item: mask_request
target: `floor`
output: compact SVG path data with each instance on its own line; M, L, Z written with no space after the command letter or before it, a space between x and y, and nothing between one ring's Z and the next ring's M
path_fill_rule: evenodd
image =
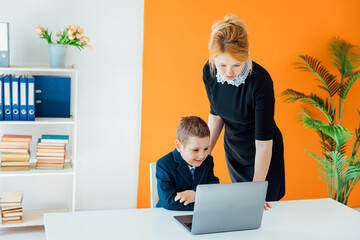
M29 240L46 240L45 231L44 232L44 227L27 227L23 228L12 228L0 229L0 239L3 240L20 240L24 239ZM352 208L360 212L360 207L358 208Z

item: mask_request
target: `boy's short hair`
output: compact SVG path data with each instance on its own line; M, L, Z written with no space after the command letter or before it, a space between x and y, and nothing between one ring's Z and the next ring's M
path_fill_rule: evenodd
M194 136L202 138L210 136L210 131L208 126L206 122L199 117L195 116L191 116L187 117L182 117L177 127L177 132L176 137L182 144L186 144L188 138Z

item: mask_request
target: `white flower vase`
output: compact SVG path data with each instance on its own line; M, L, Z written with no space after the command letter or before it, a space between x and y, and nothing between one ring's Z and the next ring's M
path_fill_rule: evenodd
M67 45L57 44L49 44L49 53L50 67L53 68L64 68L65 66L66 53Z

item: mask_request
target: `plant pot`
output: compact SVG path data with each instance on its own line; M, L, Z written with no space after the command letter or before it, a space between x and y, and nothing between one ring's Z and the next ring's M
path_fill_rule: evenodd
M57 44L49 44L49 53L50 67L53 68L64 68L65 66L66 53L67 45Z

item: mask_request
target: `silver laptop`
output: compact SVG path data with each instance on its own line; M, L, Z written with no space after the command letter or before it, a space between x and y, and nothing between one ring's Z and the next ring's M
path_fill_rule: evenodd
M245 182L222 184L213 184L197 185L196 198L193 215L174 216L181 224L193 234L199 234L219 232L233 231L255 229L261 226L263 211L268 184L267 180L262 182Z

